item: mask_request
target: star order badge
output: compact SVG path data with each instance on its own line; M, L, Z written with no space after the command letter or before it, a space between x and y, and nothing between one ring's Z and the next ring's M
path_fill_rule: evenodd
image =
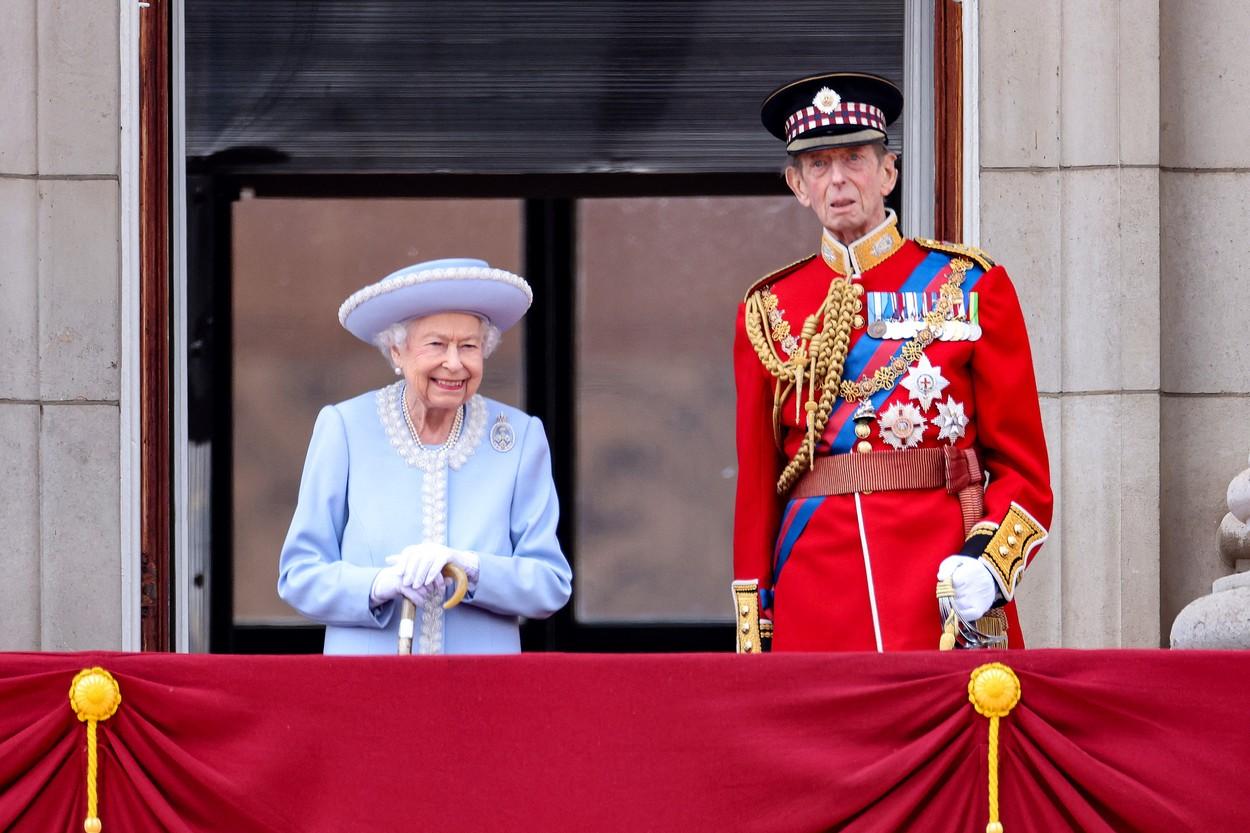
M964 436L968 422L963 403L957 402L948 396L945 403L937 402L938 416L932 421L939 427L938 440L948 439L953 443L958 439Z
M896 402L887 408L878 420L880 437L895 450L902 450L917 447L920 443L928 423L916 407L910 403Z
M901 386L908 390L910 399L914 399L920 402L922 410L927 411L935 399L940 398L942 390L950 384L941 374L941 368L932 366L927 356L922 355L913 367L908 368L907 377L900 382Z
M492 448L498 452L505 453L511 450L515 445L515 433L505 414L500 413L490 432L490 440Z

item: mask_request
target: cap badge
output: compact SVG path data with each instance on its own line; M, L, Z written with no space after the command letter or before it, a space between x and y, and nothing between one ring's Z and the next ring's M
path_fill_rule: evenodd
M505 414L500 413L490 432L490 440L492 448L497 452L505 453L511 450L515 445L515 433Z
M827 87L822 87L817 93L811 104L818 110L826 115L832 113L840 104L842 100L840 96L833 90Z

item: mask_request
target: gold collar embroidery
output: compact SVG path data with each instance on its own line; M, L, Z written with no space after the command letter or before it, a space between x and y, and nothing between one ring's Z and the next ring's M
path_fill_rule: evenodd
M886 219L878 226L848 246L841 243L826 229L822 232L821 255L827 265L838 274L849 276L863 273L885 261L901 247L904 240L897 230L897 216L893 210L887 209Z

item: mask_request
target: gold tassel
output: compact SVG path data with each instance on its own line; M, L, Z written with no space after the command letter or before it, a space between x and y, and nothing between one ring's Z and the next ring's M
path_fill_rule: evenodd
M85 833L101 833L102 823L98 815L97 775L98 771L97 723L111 717L117 710L121 702L120 690L116 679L100 666L79 671L72 681L69 693L71 707L80 721L87 723L87 816L83 825Z
M1007 716L1020 700L1021 692L1020 681L1011 668L1004 664L995 662L982 665L972 671L968 687L969 699L978 713L989 719L988 756L988 788L989 820L985 833L1003 833L1004 829L999 819L998 786L998 753L999 719Z
M796 403L795 418L796 424L800 420L801 414L804 372L805 361L796 354L796 368L795 373L796 377L795 390L795 397Z

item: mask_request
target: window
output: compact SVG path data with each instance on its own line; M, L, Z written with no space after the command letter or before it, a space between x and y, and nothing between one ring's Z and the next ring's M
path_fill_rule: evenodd
M337 327L333 310L350 291L406 263L442 256L475 256L521 272L535 288L535 307L488 366L487 394L524 407L547 425L563 512L561 537L575 568L575 601L551 621L526 625L526 647L610 650L730 649L729 581L735 466L730 352L736 303L753 279L815 249L819 230L780 180L783 152L758 124L758 104L772 87L803 74L850 66L904 82L904 22L929 5L904 0L796 2L558 2L545 4L274 0L259 6L239 0L186 0L187 318L190 465L186 471L191 572L203 579L187 607L204 613L191 627L213 650L320 650L319 635L275 597L276 566L316 408L388 382L386 363ZM891 145L906 150L902 124L892 130Z

